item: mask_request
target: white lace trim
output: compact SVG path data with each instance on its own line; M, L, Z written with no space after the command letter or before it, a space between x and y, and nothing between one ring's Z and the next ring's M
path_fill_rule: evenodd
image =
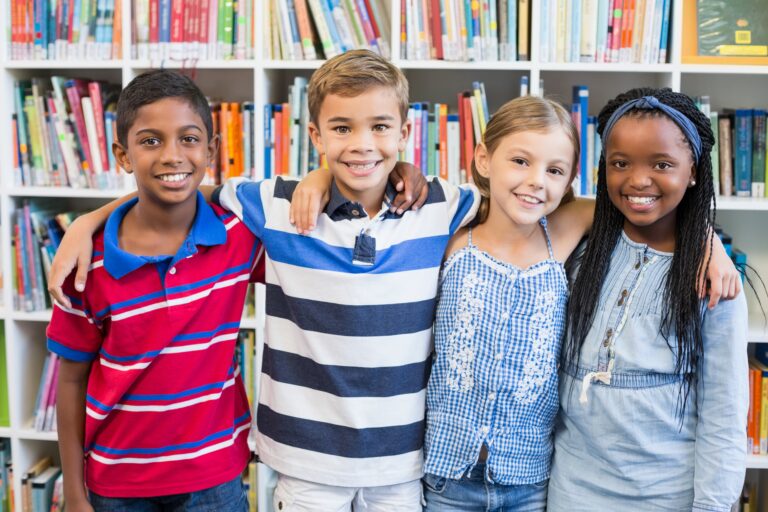
M487 283L481 280L475 272L471 272L463 277L459 301L454 322L454 329L447 337L448 369L446 377L446 383L452 390L465 392L471 390L474 386L474 374L473 365L476 354L476 348L473 342L476 329L475 320L481 317L484 307L483 297L486 293Z
M537 295L533 314L530 319L533 333L532 347L524 364L522 378L518 383L514 395L515 400L522 404L530 404L539 398L552 375L556 356L555 352L554 327L554 316L557 305L557 296L554 291L548 290Z

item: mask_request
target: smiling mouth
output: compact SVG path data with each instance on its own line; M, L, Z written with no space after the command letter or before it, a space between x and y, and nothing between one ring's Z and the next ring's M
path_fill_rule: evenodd
M166 174L157 176L158 179L164 182L169 183L176 183L182 181L191 175L191 173L178 173L174 174Z
M628 202L634 205L645 206L652 205L658 200L658 196L634 196L624 195Z
M361 176L364 176L368 174L378 167L383 160L374 160L376 161L354 162L343 162L351 172L353 174Z
M534 205L538 205L543 203L543 201L533 196L528 195L524 194L514 194L516 197L527 204Z

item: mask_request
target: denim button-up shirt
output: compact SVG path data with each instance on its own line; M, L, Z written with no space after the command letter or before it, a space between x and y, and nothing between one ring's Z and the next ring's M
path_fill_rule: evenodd
M560 386L561 418L555 434L555 452L550 482L548 511L619 510L729 511L741 492L745 474L746 424L748 401L748 374L746 345L747 309L743 292L736 300L721 302L714 310L705 312L702 331L704 347L696 388L691 390L681 422L677 409L682 377L675 370L676 338L672 334L667 341L660 334L665 280L671 266L672 254L658 252L623 235L618 242L603 286L596 317L581 350L579 367L563 367Z

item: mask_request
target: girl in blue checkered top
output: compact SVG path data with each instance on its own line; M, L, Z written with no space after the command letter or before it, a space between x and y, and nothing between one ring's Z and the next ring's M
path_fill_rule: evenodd
M435 357L427 392L427 428L425 446L425 498L427 511L543 510L546 500L554 419L558 409L558 356L564 326L568 284L563 264L591 224L593 202L577 200L557 208L570 187L579 157L578 134L568 113L557 103L537 97L520 97L505 104L490 120L482 141L476 149L472 176L484 198L474 227L459 232L449 244L442 272L435 328Z

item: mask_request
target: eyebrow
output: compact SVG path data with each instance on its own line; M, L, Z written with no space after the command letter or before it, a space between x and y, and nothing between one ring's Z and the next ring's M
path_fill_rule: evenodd
M663 153L656 153L649 155L651 159L652 158L661 158L676 159L672 154L661 152ZM620 151L616 151L608 153L608 157L629 157L630 155Z
M395 117L387 114L383 115L374 116L368 119L375 121L391 121L395 120ZM346 117L339 116L335 116L327 120L328 123L337 122L349 122L353 119Z
M179 129L179 131L184 131L194 129L202 133L203 130L198 126L193 124L189 124L184 126ZM144 128L136 132L136 135L139 135L145 132L150 133L159 133L159 130L151 128Z
M531 157L531 153L525 149L521 147L514 147L506 149L506 154L511 157L515 153L520 153L526 157ZM571 161L558 158L553 160L549 161L550 164L560 164L569 165Z

